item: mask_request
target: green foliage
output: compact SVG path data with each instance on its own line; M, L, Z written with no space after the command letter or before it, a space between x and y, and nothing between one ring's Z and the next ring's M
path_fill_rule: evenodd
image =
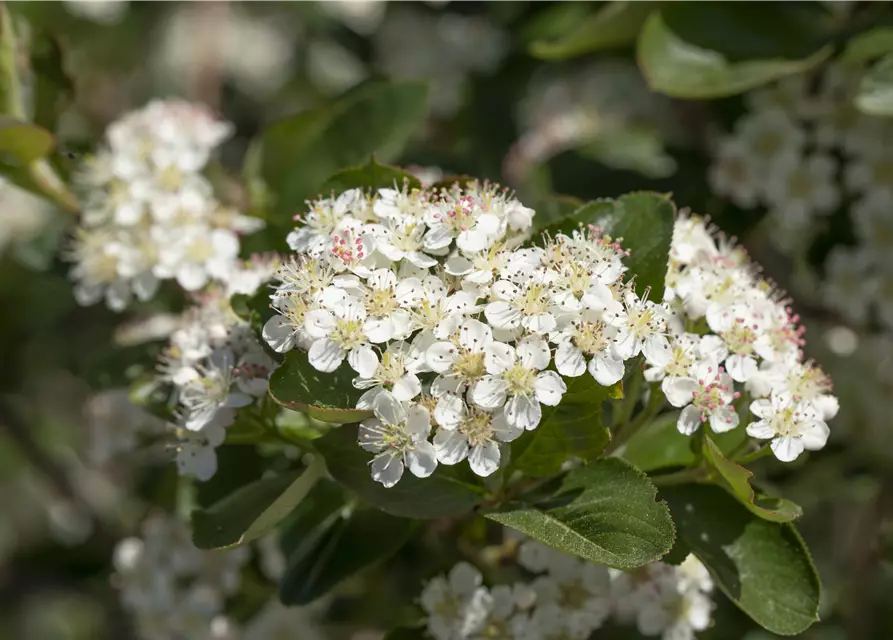
M840 58L842 62L856 64L872 60L893 52L893 27L887 26L882 26L861 33L853 37L847 44Z
M333 373L323 373L317 370L309 363L306 352L296 349L289 352L270 378L270 396L277 402L287 408L306 413L312 417L325 422L343 423L356 422L372 416L372 411L354 408L361 394L351 383L356 374L344 363Z
M855 104L859 110L870 115L888 117L893 115L893 54L888 54L875 63L863 77L857 94L854 100Z
M372 156L367 164L360 166L343 170L330 177L323 185L320 190L321 194L340 193L349 189L356 188L376 190L382 188L400 188L405 184L412 188L419 188L421 185L417 178L397 168L380 164Z
M753 473L747 469L725 458L717 445L705 434L703 440L703 452L705 461L717 472L723 485L751 512L764 519L775 522L789 522L801 516L803 511L799 506L788 500L756 494L750 483Z
M752 514L721 488L703 485L687 485L663 489L660 494L670 506L679 536L708 569L721 590L755 621L768 630L781 635L794 635L802 632L817 620L820 591L819 579L802 539L791 524L768 522Z
M339 515L326 526L315 525L311 518L296 518L288 528L287 535L305 540L313 540L311 544L304 543L288 555L288 567L279 587L280 598L284 604L293 605L307 604L324 595L340 582L375 564L384 561L398 551L417 530L417 523L408 519L395 517L374 509L362 508ZM304 529L309 523L310 529Z
M205 549L230 547L245 544L269 532L294 509L314 486L323 471L322 461L316 460L299 476L291 472L261 479L243 486L211 506L192 512L193 539L197 547Z
M639 37L638 44L638 61L644 76L653 90L673 97L702 99L723 97L747 91L787 75L807 71L825 59L831 52L830 46L823 48L807 57L795 59L776 57L761 59L751 59L735 62L721 52L705 48L688 42L672 31L664 19L662 13L654 13L649 18Z
M398 484L391 488L387 488L371 479L369 464L373 455L357 446L357 429L352 425L334 429L323 437L313 441L313 445L325 458L328 471L335 480L358 495L363 501L392 515L415 518L435 518L465 514L482 501L484 490L477 484L477 479L466 465L454 467L439 466L433 475L425 479L417 478L406 471Z
M54 146L55 142L52 134L41 127L6 116L0 116L0 155L5 159L10 159L15 163L23 166L50 153Z
M350 92L331 106L316 108L279 121L266 128L260 138L259 167L261 176L269 189L275 220L284 222L303 209L305 200L316 196L326 179L342 169L363 162L373 153L385 160L394 157L402 148L427 112L427 85L419 82L375 82Z
M828 14L816 3L769 3L755 11L753 6L744 3L687 0L678 2L666 3L659 10L666 28L684 41L694 46L720 53L731 61L778 59L799 59L811 56L826 43L831 25Z
M524 434L512 444L513 467L522 471L527 475L537 477L548 477L560 472L563 464L572 456L588 461L595 459L604 449L610 440L610 432L602 423L601 411L604 400L621 388L619 384L612 390L598 384L587 371L581 376L566 380L567 390L559 404L554 407L543 406L542 420L533 432Z
M485 512L487 518L513 528L552 547L597 563L621 569L631 569L659 559L673 547L674 527L666 504L656 501L656 488L642 472L622 460L608 457L568 472L547 495L537 492L535 501L509 503L497 509Z
M558 37L533 41L530 46L530 51L534 56L544 59L562 59L574 57L593 51L624 47L633 43L645 20L657 3L653 2L634 2L621 1L604 3L593 13L578 20Z

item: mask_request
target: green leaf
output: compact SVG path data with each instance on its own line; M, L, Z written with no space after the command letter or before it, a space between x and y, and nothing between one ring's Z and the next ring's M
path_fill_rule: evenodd
M427 112L427 85L420 81L393 83L376 82L352 91L333 105L310 110L272 124L261 134L260 151L260 172L273 200L274 213L281 218L301 212L306 199L316 196L325 180L344 167L360 164L374 154L385 160L396 157Z
M318 371L309 363L306 352L297 349L289 352L270 378L269 393L274 400L287 408L305 413L321 421L339 423L352 423L371 417L372 411L354 408L362 392L353 387L352 380L356 375L345 362L333 372L325 373Z
M808 552L796 529L789 523L774 523L755 517L722 488L706 485L687 485L662 489L661 495L669 504L679 535L711 573L718 586L736 605L767 630L782 635L795 635L802 632L818 619L820 583Z
M26 116L21 94L21 87L18 72L18 54L16 36L12 18L6 5L4 3L0 8L0 113L17 120L24 120Z
M667 28L682 40L694 46L720 53L734 61L761 59L796 59L810 56L826 43L831 24L828 13L815 3L771 3L757 6L746 3L689 0L662 4L660 14Z
M885 26L869 30L856 35L848 42L844 51L839 58L841 62L854 64L866 62L893 52L893 27Z
M245 544L267 533L289 514L307 494L323 473L324 467L321 459L316 459L299 477L294 473L286 473L256 481L241 488L208 508L195 511L192 516L193 539L196 546L203 549L229 547Z
M656 488L640 470L617 458L605 458L568 472L552 494L534 503L511 503L484 514L487 518L513 528L557 549L603 565L623 569L631 569L659 559L672 548L674 541L674 527L666 504L656 501Z
M574 196L559 194L553 194L535 203L534 209L536 213L533 219L532 235L536 236L544 230L559 221L567 218L585 204L582 200Z
M893 116L893 54L888 54L875 63L862 78L857 94L854 99L854 103L859 110L867 114L875 116Z
M288 562L298 562L313 551L322 537L341 517L346 506L344 491L337 483L324 478L320 479L286 519L282 527L279 542L280 549Z
M825 47L807 58L795 59L775 58L732 62L719 52L699 47L685 41L672 32L664 22L660 13L656 13L649 17L639 37L637 51L639 65L652 90L671 96L681 98L707 99L734 95L762 85L787 75L805 72L827 58L833 49Z
M578 56L589 52L624 47L634 42L645 20L657 3L651 2L638 2L616 1L603 4L596 12L576 22L572 29L557 39L534 41L530 46L530 54L543 59L564 59Z
M417 522L404 518L397 518L373 509L360 509L351 513L345 518L340 518L325 530L324 534L315 540L315 544L299 556L295 554L288 558L288 567L279 587L279 599L286 605L305 605L324 595L343 580L393 555L407 542L416 530Z
M338 482L358 495L363 501L392 515L415 518L433 518L457 515L467 512L482 501L484 491L466 465L452 467L440 466L431 477L420 479L406 471L399 483L390 489L372 480L369 467L372 455L360 448L357 442L357 428L352 425L334 429L323 437L313 441L313 445L324 457L330 474Z
M371 189L376 190L380 188L401 188L405 183L411 188L421 188L419 180L410 174L394 167L380 164L372 157L366 165L356 167L343 170L330 177L323 185L319 191L323 194L333 193L337 194L352 188Z
M53 150L55 143L53 135L48 131L38 126L6 116L0 116L0 155L11 158L20 165L24 166L37 159L45 156Z
M676 170L676 162L665 150L660 132L655 129L642 127L622 129L603 133L580 149L581 155L594 159L609 167L622 170L636 171L648 177L655 178L667 177Z
M802 509L797 505L789 500L756 495L750 483L753 473L749 470L725 458L716 444L705 434L703 440L703 450L704 458L718 473L724 486L750 511L761 518L775 522L790 522L802 515Z
M600 385L587 372L577 378L564 378L568 389L556 407L543 406L542 420L533 432L522 434L512 445L513 466L530 476L547 477L559 473L563 464L572 456L588 461L595 459L604 449L610 440L610 431L602 425L601 414L603 402L609 395L609 389Z
M679 433L677 426L679 411L662 414L636 432L627 442L622 451L622 457L644 471L651 471L668 467L691 466L696 460L696 454L693 448L694 438ZM723 454L727 454L735 450L747 437L744 429L735 429L724 433L710 435Z

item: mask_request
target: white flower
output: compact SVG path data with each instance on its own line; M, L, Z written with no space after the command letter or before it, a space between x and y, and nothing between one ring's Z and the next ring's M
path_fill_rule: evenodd
M783 111L778 108L758 113L753 113L739 119L735 126L735 134L750 154L756 166L761 167L763 176L769 176L775 163L794 157L798 157L806 141L805 132Z
M523 429L512 427L501 410L492 413L467 406L460 396L450 393L441 396L437 401L434 412L434 419L441 427L435 435L433 441L438 461L448 465L454 465L467 458L472 469L477 475L484 477L491 475L498 469L501 455L499 444L512 441L523 433Z
M182 287L188 291L194 291L204 287L211 278L225 279L233 267L238 256L239 246L238 238L232 231L225 229L210 230L203 226L195 226L188 228L157 229L156 240L159 245L159 261L155 268L155 274L162 278L174 277Z
M425 249L431 251L447 249L454 239L458 248L465 252L475 252L487 249L504 234L504 222L497 216L482 209L478 200L473 196L465 195L454 199L449 199L441 203L433 203L425 214L424 220L429 228L423 239Z
M720 141L708 173L708 179L711 189L716 193L727 198L742 208L753 208L759 203L764 191L763 168L742 141L735 137L727 137Z
M572 377L583 375L587 370L600 385L610 386L622 379L624 372L624 363L612 346L618 330L593 317L593 312L583 312L580 319L576 319L558 333L552 335L552 341L558 345L555 355L556 368L561 375Z
M794 224L806 221L815 214L826 215L831 213L839 206L840 194L835 175L837 166L835 160L830 156L822 154L813 154L805 158L791 157L775 163L766 183L766 198L775 213Z
M286 353L298 345L308 349L312 344L313 340L305 329L305 325L309 311L319 308L319 305L308 301L308 297L294 293L287 293L282 295L278 295L272 299L272 306L277 312L265 324L262 330L262 337L272 349L278 353Z
M555 315L558 311L553 299L551 287L541 278L532 275L521 287L506 280L500 280L492 285L492 293L496 300L487 304L484 311L488 321L495 329L512 329L520 327L534 333L544 334L555 330L558 324Z
M408 277L399 282L396 289L396 294L401 306L409 310L410 314L412 331L420 329L431 334L439 340L444 340L454 333L461 323L465 315L476 310L476 299L474 295L463 291L449 294L444 283L435 276L427 276L422 279L415 277Z
M180 475L192 476L201 481L207 481L217 473L217 458L215 449L224 443L226 431L221 425L207 424L199 431L186 431L182 433L181 438L176 448L176 464Z
M696 364L688 377L666 377L662 383L662 388L669 402L675 407L683 408L677 423L678 430L685 435L690 435L696 431L702 422L709 420L711 428L718 434L732 429L738 425L739 419L731 403L736 398L731 377L715 362L708 360Z
M482 587L482 575L468 563L460 562L451 569L448 577L439 576L431 580L425 587L421 595L421 605L428 615L427 624L428 632L437 640L460 640L468 638L482 630L493 605L493 600L486 588Z
M251 396L233 388L234 378L234 355L229 350L219 350L211 356L206 367L197 367L198 376L187 383L180 392L180 402L183 407L185 429L193 431L202 430L206 425L213 423L227 427L233 420L233 409L249 405L254 400Z
M326 308L309 311L305 317L305 331L314 340L308 352L308 360L313 367L320 371L331 372L338 368L346 357L350 366L363 377L368 378L373 375L378 365L378 360L367 340L365 325L367 315L362 303L343 293L321 301Z
M364 329L369 340L374 343L380 343L387 342L393 339L401 339L408 336L411 323L409 311L401 307L396 295L397 275L389 269L379 269L374 271L366 278L363 303L368 315Z
M549 364L551 357L547 342L540 337L530 336L518 342L516 349L501 342L492 342L485 347L485 365L487 374L474 384L471 390L471 400L480 407L491 410L504 407L505 417L510 426L530 430L537 428L542 416L541 403L550 406L557 405L567 388L564 382L554 371L543 371Z
M461 393L471 384L482 378L486 374L485 357L487 348L493 343L492 329L478 320L466 319L459 328L453 341L441 341L430 344L425 355L428 367L439 375L432 384L432 395L439 396L446 392Z
M339 195L336 199L326 198L311 203L309 212L299 219L304 224L288 235L287 242L290 248L300 253L306 253L314 257L320 256L329 248L331 235L335 232L343 218L359 207L364 197L361 189L349 189Z
M437 260L423 251L423 236L426 228L421 221L414 218L402 217L396 217L383 220L380 224L369 227L375 236L377 250L387 258L395 262L405 260L417 267L427 269L437 264Z
M430 476L436 468L438 462L434 448L427 438L430 432L430 419L428 411L420 405L402 403L386 390L376 396L373 404L374 418L363 421L360 426L358 435L360 447L377 454L370 465L373 479L389 488L401 479L405 466L416 476L422 478Z
M357 402L357 409L371 409L375 398L384 391L390 391L398 401L405 402L414 399L421 391L421 383L417 374L429 370L425 358L426 345L424 340L417 338L411 343L400 341L391 342L382 356L378 366L372 376L368 378L358 377L353 380L353 386L359 389L367 389Z
M668 311L666 307L647 300L641 300L631 291L625 298L625 312L620 314L613 323L618 329L614 347L616 353L623 361L634 357L641 352L649 364L659 366L666 364L670 356L670 348L666 333Z
M792 462L805 450L817 450L823 448L829 435L828 427L814 407L807 403L795 401L789 394L775 394L769 399L759 399L750 404L750 411L761 420L747 424L747 433L752 437L762 439L771 439L771 448L776 457L782 462Z
M893 216L889 215L893 200L891 192L878 191L870 194L851 207L851 214L855 228L856 235L860 242L860 249L879 261L886 261L893 252Z
M758 363L754 351L754 346L760 334L761 320L758 313L754 312L753 305L739 304L731 307L716 318L717 326L712 328L719 333L723 343L722 348L728 351L728 357L724 354L714 354L713 360L717 362L725 361L725 368L731 378L737 382L746 382L758 373Z

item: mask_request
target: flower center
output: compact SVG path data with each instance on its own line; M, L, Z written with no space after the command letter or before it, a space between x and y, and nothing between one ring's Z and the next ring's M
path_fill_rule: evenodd
M382 424L364 429L363 436L364 440L369 443L380 449L387 449L404 450L412 445L412 441L403 424L396 425L386 424Z
M484 356L484 352L473 352L466 350L461 350L452 367L453 370L459 378L465 381L473 381L482 377L485 373Z
M548 300L545 286L541 284L532 284L518 297L515 303L518 309L525 315L530 316L544 314L548 309Z
M609 343L604 333L605 325L601 322L595 322L593 323L580 323L574 328L573 339L575 346L588 355L592 355L603 352Z
M345 350L349 350L365 342L365 337L363 333L362 322L359 320L353 320L337 319L335 327L330 336L330 339L338 344Z
M694 358L689 350L682 347L676 344L673 349L670 363L666 366L665 371L666 375L671 376L686 376L694 362Z
M516 363L515 365L503 374L503 379L508 383L508 393L512 395L532 395L536 373L532 370L524 368L520 363Z
M640 339L646 339L657 332L658 324L653 308L642 306L631 306L628 311L628 325L631 332Z
M491 414L477 409L473 409L468 418L459 426L460 430L467 438L470 446L476 446L488 443L492 440Z
M391 289L370 289L366 291L365 300L365 306L369 314L373 316L380 317L388 316L392 312L399 306Z
M744 320L739 318L735 320L733 327L727 332L722 335L723 339L726 343L730 352L742 355L749 355L753 350L753 345L757 338L756 330L759 326L755 323L751 326L746 325Z

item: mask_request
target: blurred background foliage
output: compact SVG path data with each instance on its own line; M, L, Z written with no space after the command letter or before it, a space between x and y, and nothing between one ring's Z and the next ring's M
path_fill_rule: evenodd
M711 217L717 226L743 243L771 277L788 289L808 328L809 352L832 373L842 407L828 447L803 465L767 465L760 472L774 490L805 507L799 529L807 540L825 586L821 621L805 634L810 638L889 638L893 633L890 596L893 580L893 426L890 419L893 346L889 327L872 319L856 322L823 300L823 264L835 247L859 244L845 201L817 226L808 246L792 252L767 207L742 207L714 192L709 177L718 138L749 110L746 92L779 78L819 70L844 53L862 64L893 51L893 11L887 2L807 3L638 3L506 2L148 3L108 2L8 2L22 47L15 53L30 117L58 138L51 163L66 177L110 122L154 97L180 96L208 104L236 126L215 170L215 181L227 199L268 220L268 231L257 235L257 249L282 240L295 210L334 169L358 163L373 152L435 181L444 174L469 174L504 183L540 212L559 205L554 194L588 199L647 189L673 193L676 203ZM128 330L153 313L178 311L184 301L173 289L123 314L76 305L61 257L73 216L7 183L0 188L0 423L0 636L47 640L133 637L111 580L110 551L117 539L134 531L149 502L173 508L175 472L163 447L141 448L137 460L114 457L137 432L123 387L153 369L159 342L136 344ZM410 544L386 566L342 586L325 615L343 637L387 625L411 605L422 581L460 558L450 536L458 533L458 549L489 543L485 528L451 531L448 523ZM252 140L282 116L313 110L328 114L325 144L284 147L307 171L281 173L252 157ZM388 108L407 110L400 143L389 150L349 129L354 117L371 117L362 94L381 79L428 82L428 102L400 94ZM863 112L880 116L893 111L884 59L871 68L856 100ZM716 638L769 637L732 609L719 611ZM287 184L290 201L268 202L258 175Z

